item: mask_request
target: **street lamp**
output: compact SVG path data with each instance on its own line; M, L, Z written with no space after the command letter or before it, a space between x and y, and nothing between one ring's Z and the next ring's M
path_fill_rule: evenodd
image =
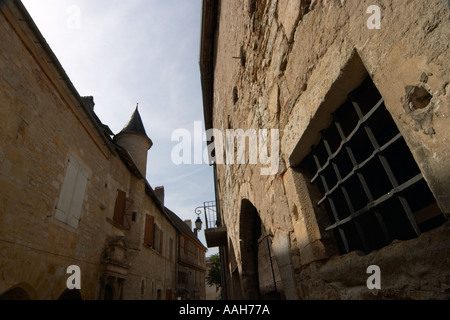
M195 222L195 227L194 231L197 236L198 231L202 229L202 220L200 218L200 214L202 213L201 208L203 207L197 207L195 210L195 212L197 215L198 216Z
M195 222L195 225L197 230L201 230L202 228L202 219L201 221L200 217L198 217Z

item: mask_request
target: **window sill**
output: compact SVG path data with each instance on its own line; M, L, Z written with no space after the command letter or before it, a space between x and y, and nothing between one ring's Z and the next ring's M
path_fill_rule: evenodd
M128 228L120 224L109 218L106 218L106 221L113 226L121 230L126 231L130 230L130 228Z

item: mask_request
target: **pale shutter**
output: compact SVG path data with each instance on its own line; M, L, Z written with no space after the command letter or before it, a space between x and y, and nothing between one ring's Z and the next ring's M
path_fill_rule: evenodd
M87 183L89 176L87 171L85 171L83 167L79 165L72 199L68 217L68 224L73 227L77 229L79 223L82 209L83 205L85 192Z
M78 162L74 157L70 157L63 184L57 206L55 213L55 218L76 228L78 226L78 222L80 218L88 176L87 172Z

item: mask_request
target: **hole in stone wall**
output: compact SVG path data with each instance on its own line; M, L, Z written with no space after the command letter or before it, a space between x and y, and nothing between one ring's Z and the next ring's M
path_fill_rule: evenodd
M238 92L238 90L236 86L233 89L233 104L236 104L239 99Z
M242 45L240 48L240 57L241 65L244 69L246 65L246 53Z
M287 64L288 60L287 62L287 57L284 57L280 66L280 71L282 72L286 71Z
M248 0L248 14L250 18L256 10L257 5L257 1L255 0Z
M408 99L409 105L413 112L413 110L423 109L427 107L432 99L432 95L423 87L414 86L414 87L409 88L407 98L408 96Z

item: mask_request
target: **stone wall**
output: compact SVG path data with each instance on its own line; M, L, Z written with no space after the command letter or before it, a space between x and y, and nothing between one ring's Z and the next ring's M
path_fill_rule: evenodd
M449 232L447 224L416 239L394 243L367 256L354 253L338 256L333 236L324 230L327 220L313 208L311 193L303 175L297 167L331 121L331 113L343 103L347 95L369 75L385 101L388 110L407 143L442 212L448 217L450 210L450 167L447 162L450 150L446 142L449 138L449 58L450 18L448 2L440 0L428 1L300 1L280 0L250 1L221 1L217 15L218 23L215 44L213 107L213 127L224 131L228 129L278 129L280 136L280 160L277 175L260 175L261 164L217 164L218 187L222 218L228 232L229 246L233 248L238 268L242 274L242 263L240 217L242 199L247 199L257 208L263 225L274 238L274 250L278 253L280 270L284 285L295 278L293 288L285 288L287 298L448 298L450 279L444 265L448 264ZM366 289L366 269L369 264L379 264L384 278L382 290L372 291ZM381 29L368 29L366 22L372 15L365 10L371 5L378 5L381 13ZM416 105L410 93L424 89L432 96L427 106ZM234 260L229 258L228 264L233 266Z
M105 282L110 280L113 286L123 280L121 292L117 286L114 298L133 299L157 299L157 288L163 292L161 298L166 299L166 290L175 293L176 280L176 248L169 250L170 238L176 243L177 231L148 192L146 182L132 171L115 150L111 140L99 129L94 115L87 113L82 100L48 50L18 1L1 1L0 13L0 130L0 295L15 287L25 291L28 297L34 299L57 299L66 290L67 268L71 265L78 265L81 270L81 294L83 299L103 299ZM75 157L89 174L77 228L73 227L55 218L55 211L66 174L70 157ZM113 222L117 190L122 190L133 203L136 220L130 222L130 228L123 228ZM159 252L143 245L145 221L145 214L151 214L164 233L163 249Z

